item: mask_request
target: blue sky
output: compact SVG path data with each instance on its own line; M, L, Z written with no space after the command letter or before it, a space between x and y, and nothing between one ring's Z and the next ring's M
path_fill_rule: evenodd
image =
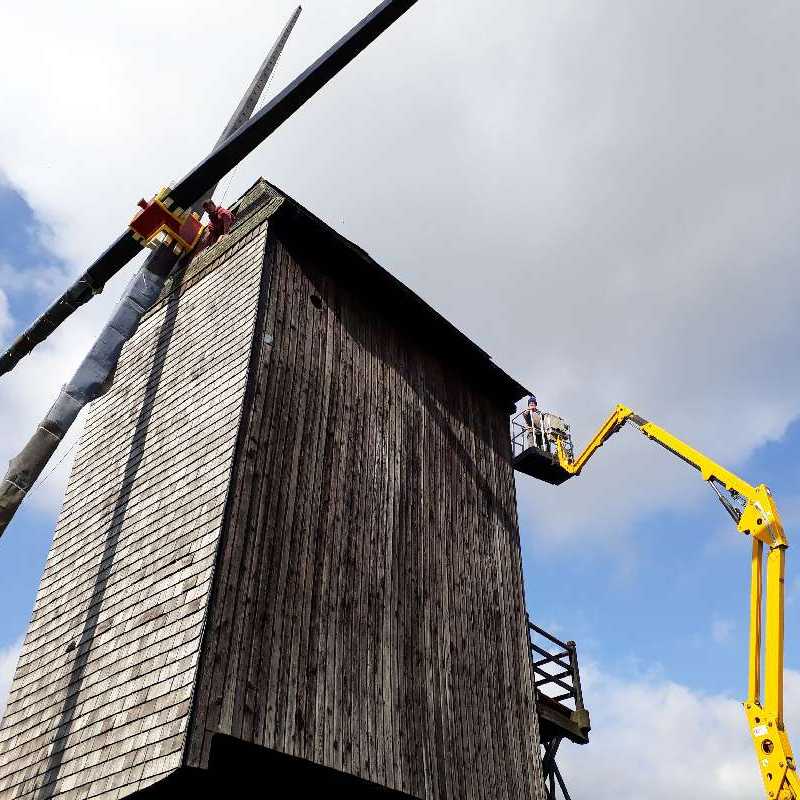
M620 3L615 0L580 0L549 4L510 0L501 10L488 0L421 0L402 22L240 166L229 183L233 198L263 174L365 249L535 391L542 407L567 417L580 447L616 402L628 404L748 479L772 487L791 536L799 518L800 372L795 367L800 346L796 299L800 294L800 158L800 97L796 85L800 6L787 0L761 5L739 0ZM629 429L608 443L579 477L556 489L519 476L518 491L528 603L533 618L579 643L595 725L591 746L565 755L581 794L603 800L639 793L654 800L693 796L702 784L705 800L750 799L759 788L738 701L744 693L749 548L697 474ZM146 0L111 4L85 0L84 14L45 0L32 0L5 12L0 67L16 78L0 87L5 120L0 130L0 332L7 342L128 221L137 200L183 174L211 145L272 40L295 6L294 0L235 0L219 15L218 4L198 2L192 35L194 51L213 54L214 66L199 77L186 68L182 45L183 10ZM21 445L95 336L121 290L123 275L10 378L0 381L0 461ZM25 628L66 478L63 468L32 496L0 544L0 671L12 668L2 655ZM272 92L295 75L372 6L371 0L309 1L277 71ZM800 584L790 549L787 576L787 716L800 722L800 655L796 638ZM142 2L160 14L159 31L141 30ZM166 74L174 76L181 100L153 90ZM608 766L623 760L641 765L623 779ZM32 43L44 57L30 61Z
M55 523L55 517L52 510L43 510L28 502L22 508L9 535L0 540L0 584L3 588L3 601L10 607L0 619L0 649L10 646L24 634L33 603ZM0 218L6 221L0 236L0 263L14 265L15 273L24 279L10 288L5 288L15 326L20 329L42 311L42 294L26 290L24 275L32 273L39 273L43 267L61 268L62 262L43 245L42 224L20 194L8 185L0 182Z
M43 224L19 192L6 183L0 182L0 213L7 224L3 236L0 240L0 257L7 263L14 264L20 273L43 266L57 266L63 263L43 245ZM32 299L29 292L20 291L14 301L14 315L26 317L37 312L37 298Z

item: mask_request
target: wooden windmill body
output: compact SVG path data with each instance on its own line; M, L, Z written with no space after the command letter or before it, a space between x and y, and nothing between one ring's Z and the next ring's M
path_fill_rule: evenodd
M335 796L406 796L422 798L540 798L544 795L524 602L508 413L525 389L494 365L488 356L360 250L262 178L239 200L235 230L174 277L124 349L112 389L91 405L0 732L0 798L182 797L257 779L267 797L312 790Z

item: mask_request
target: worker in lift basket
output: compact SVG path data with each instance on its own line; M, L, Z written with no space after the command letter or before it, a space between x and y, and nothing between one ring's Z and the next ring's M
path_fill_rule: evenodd
M222 236L227 234L230 230L234 221L234 216L232 212L226 208L217 205L210 199L203 202L203 208L209 216L209 222L206 227L203 236L202 245L202 249L212 246Z
M544 440L542 418L541 412L538 409L536 399L534 395L529 395L527 408L523 413L523 417L527 426L527 447L535 446L544 450Z

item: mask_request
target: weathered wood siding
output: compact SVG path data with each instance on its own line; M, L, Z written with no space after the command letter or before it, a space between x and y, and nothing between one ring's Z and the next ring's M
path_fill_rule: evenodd
M0 735L0 798L121 797L152 783L180 764L205 613L241 414L261 282L267 223L263 221L240 237L231 237L217 255L209 250L195 266L182 295L175 293L147 318L123 352L112 390L90 408L14 680Z
M421 798L539 798L543 796L525 617L518 528L506 408L415 333L415 324L391 314L391 298L367 297L345 284L348 266L290 248L270 234L267 261L272 273L269 306L257 339L260 352L243 423L187 747L189 765L205 766L214 733L221 732L336 768Z

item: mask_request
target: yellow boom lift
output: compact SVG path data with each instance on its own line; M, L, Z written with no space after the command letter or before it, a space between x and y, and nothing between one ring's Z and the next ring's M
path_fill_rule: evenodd
M768 488L763 484L754 487L656 424L644 419L625 406L618 404L577 458L573 458L571 443L563 431L553 435L559 467L570 476L578 475L595 452L627 423L633 424L647 437L695 468L712 487L736 525L738 532L752 537L748 692L744 705L750 732L767 796L775 800L800 800L800 782L783 718L784 606L785 553L788 543L778 510ZM762 615L765 621L764 657L762 662ZM766 571L763 566L765 545L767 549Z

